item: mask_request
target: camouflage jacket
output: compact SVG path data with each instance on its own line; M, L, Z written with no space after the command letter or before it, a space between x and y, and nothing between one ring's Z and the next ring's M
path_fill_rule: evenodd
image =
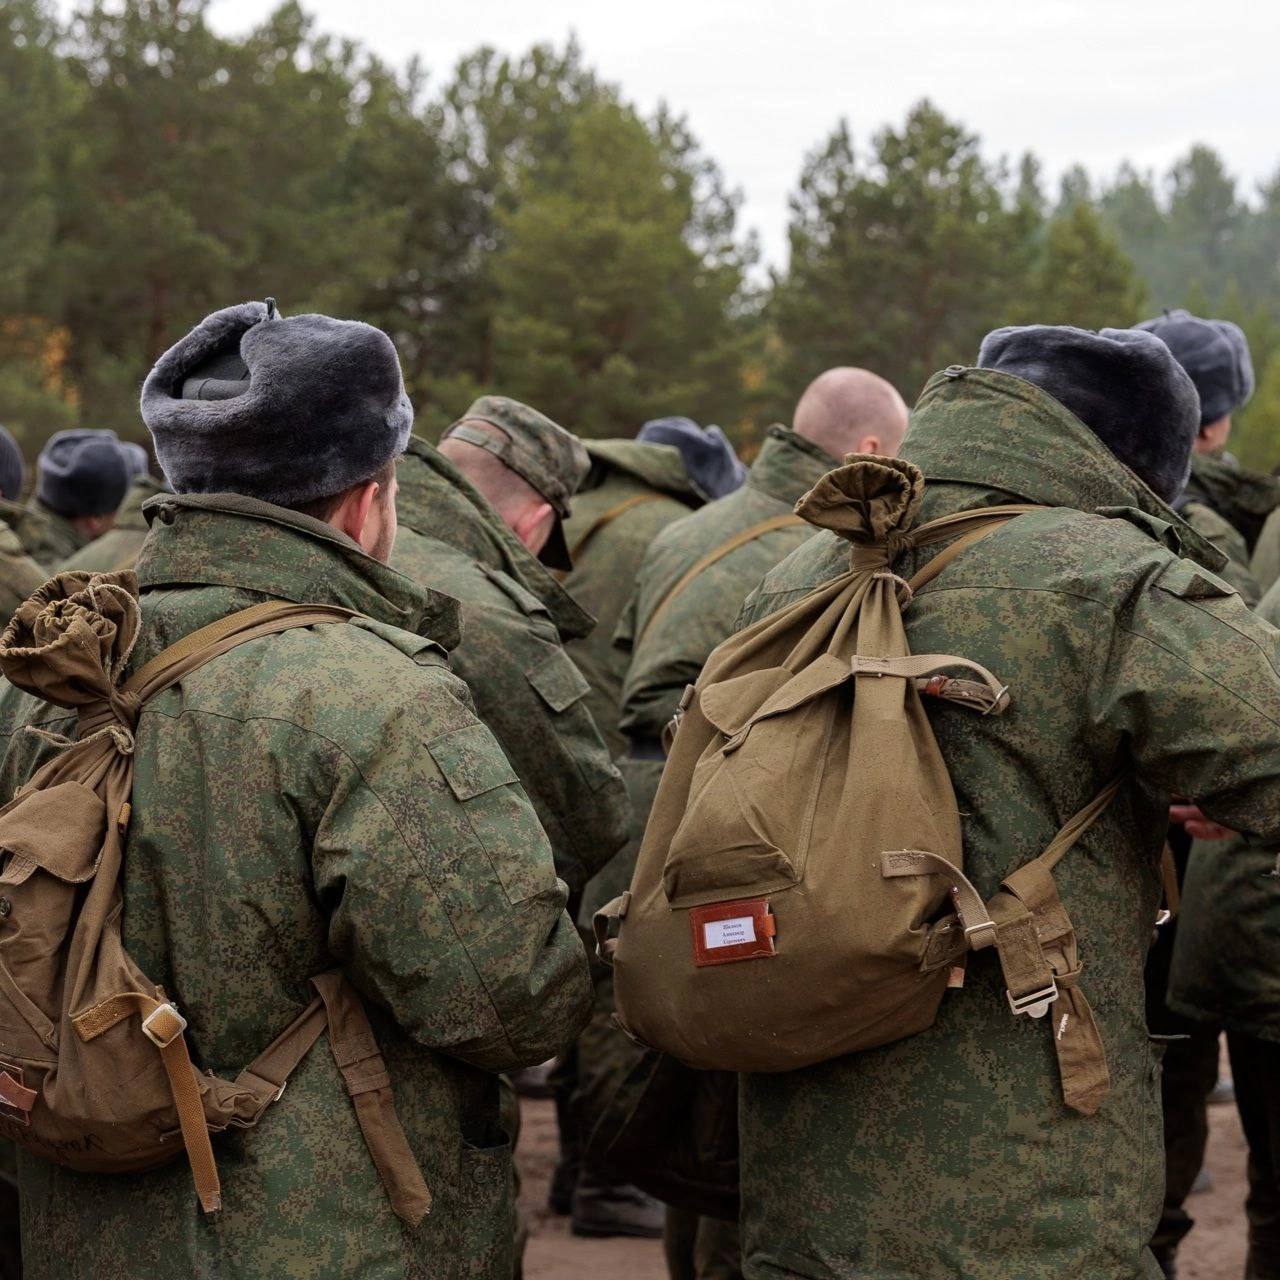
M1266 519L1280 504L1280 478L1244 469L1229 453L1192 454L1191 473L1183 496L1187 502L1201 503L1213 509L1239 533L1250 554L1253 550Z
M27 504L19 504L0 499L0 517L12 528L27 555L47 573L54 573L66 559L87 544L87 540L68 519L45 506L33 497Z
M640 567L634 595L615 633L615 643L633 652L624 684L621 725L632 738L657 738L672 715L686 686L695 681L711 651L728 635L747 595L771 568L814 533L805 523L773 530L741 545L701 571L669 604L664 604L673 588L699 560L745 530L778 516L786 516L814 483L839 462L819 447L783 426L772 426L742 487L667 527L654 539Z
M1159 858L1170 794L1192 795L1218 820L1267 840L1280 840L1280 636L1254 616L1213 572L1178 554L1182 546L1213 565L1221 560L1059 403L1024 381L995 371L961 370L927 384L901 452L928 476L922 519L1005 502L1043 504L972 547L917 594L904 619L913 652L960 654L985 665L1009 685L1013 703L1004 715L982 717L951 704L930 702L930 717L955 786L966 846L966 872L987 897L1119 772L1131 779L1112 806L1057 868L1054 880L1080 940L1082 989L1093 1007L1110 1068L1110 1092L1096 1116L1066 1110L1052 1043L1055 1008L1041 1022L1011 1014L991 951L970 955L963 988L949 992L934 1027L910 1039L791 1074L743 1077L740 1109L745 1273L752 1280L797 1276L869 1280L1062 1280L1137 1280L1159 1274L1147 1249L1164 1191L1158 1054L1144 1024L1143 964L1159 899ZM750 622L788 603L847 567L845 545L824 532L771 572L743 615ZM933 548L900 556L896 571L909 576L937 551Z
M1250 570L1261 591L1265 595L1280 577L1280 507L1267 517L1254 548L1250 564Z
M568 650L591 685L587 703L615 759L625 751L626 742L618 726L628 655L613 646L613 634L631 594L643 555L657 533L701 503L687 476L679 452L672 447L621 440L584 441L593 463L590 473L573 500L571 517L565 524L565 536L573 555L574 567L563 582L574 598L597 618L597 627L590 635L569 643Z
M15 532L4 522L0 520L0 620L6 625L11 615L24 600L42 585L48 576L45 570L27 554Z
M1280 868L1276 848L1237 837L1222 841L1193 843L1182 888L1168 998L1169 1006L1184 1016L1205 1024L1280 1043ZM1280 627L1280 585L1273 585L1255 612L1273 626Z
M413 437L398 469L400 530L392 559L396 568L416 581L458 599L462 610L462 641L451 653L451 666L469 685L480 717L494 733L523 784L550 839L560 874L575 892L626 840L630 814L622 780L586 706L587 682L563 649L564 640L588 635L594 623L499 518L489 503L436 448Z
M148 527L142 505L148 500L166 491L161 482L147 474L134 480L118 511L115 526L84 546L61 565L61 569L109 572L133 567L147 535Z
M501 749L473 714L465 687L447 668L445 648L457 640L455 606L371 559L328 525L252 500L216 495L155 500L147 510L157 522L140 563L144 628L134 665L195 629L263 598L339 604L365 615L357 622L290 631L245 643L146 704L137 731L134 811L125 858L125 943L144 971L180 1004L197 1064L232 1078L308 1003L308 977L339 964L364 997L389 1070L399 1116L435 1200L430 1215L411 1233L392 1213L326 1043L313 1048L258 1128L215 1138L225 1208L212 1220L199 1214L185 1159L153 1173L125 1176L81 1175L25 1155L19 1157L27 1280L191 1280L306 1276L315 1280L510 1279L510 1148L499 1122L497 1072L546 1060L576 1034L586 1013L588 973L544 835ZM62 733L74 728L68 714L8 687L0 697L0 798L7 800L49 747L20 728L31 722Z

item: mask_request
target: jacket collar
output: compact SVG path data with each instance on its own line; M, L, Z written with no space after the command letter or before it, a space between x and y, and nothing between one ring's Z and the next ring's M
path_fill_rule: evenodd
M397 509L400 523L422 536L447 544L473 560L509 575L544 604L564 641L588 635L596 623L506 525L488 501L440 451L419 437L411 437L397 471L398 490Z
M331 526L300 513L235 494L163 495L148 500L142 510L152 528L136 569L143 591L176 586L207 585L245 590L296 603L334 604L429 638L451 651L459 640L458 606L450 597L429 590L366 554L355 542Z
M1225 557L1194 530L1100 442L1090 429L1062 404L1035 385L1013 375L991 370L955 366L930 378L912 414L901 456L919 466L926 479L925 518L933 519L962 509L1012 503L1031 503L1110 515L1124 509L1135 510L1151 521L1166 525L1177 550L1217 573L1226 563Z
M748 473L746 484L790 506L795 504L825 473L840 465L840 461L815 444L785 426L776 423L767 429L764 441Z
M1211 507L1241 533L1252 548L1267 517L1280 503L1280 479L1242 468L1230 454L1220 452L1213 454L1193 454L1191 460L1191 474L1178 508L1188 501L1199 501Z
M687 473L681 454L672 446L620 438L583 441L593 465L579 491L585 491L598 487L612 470L626 474L654 489L696 505L705 500L705 495L698 493Z

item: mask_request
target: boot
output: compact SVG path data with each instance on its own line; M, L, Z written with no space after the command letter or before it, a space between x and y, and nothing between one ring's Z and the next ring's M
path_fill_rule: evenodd
M572 1198L571 1230L574 1235L584 1237L633 1237L657 1239L662 1237L665 1212L664 1205L635 1186L624 1184L612 1185L591 1178L584 1169L580 1176Z

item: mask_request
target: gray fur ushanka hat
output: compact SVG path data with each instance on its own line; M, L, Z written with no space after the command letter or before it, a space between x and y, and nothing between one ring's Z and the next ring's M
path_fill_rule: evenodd
M140 410L154 441L157 459L176 493L230 492L290 507L334 495L373 476L405 450L413 419L394 345L384 332L366 324L313 314L281 319L263 303L249 302L214 312L161 357L144 383Z
M1239 327L1228 320L1199 318L1181 308L1140 323L1136 328L1153 333L1165 343L1193 381L1200 396L1201 407L1200 422L1202 427L1218 420L1244 405L1253 394L1255 382L1247 339Z

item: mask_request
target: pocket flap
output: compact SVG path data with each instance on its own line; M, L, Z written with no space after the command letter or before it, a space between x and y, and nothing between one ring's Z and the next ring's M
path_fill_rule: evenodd
M518 782L518 778L490 732L483 724L477 723L451 731L429 741L426 747L457 800L464 801L499 787Z
M579 700L589 691L589 683L569 657L561 649L552 651L526 673L530 683L553 712L562 712Z
M0 852L6 855L0 883L14 884L23 882L39 867L67 883L78 883L91 878L97 865L106 833L106 811L104 801L92 790L80 782L67 781L17 797L0 815Z
M854 678L849 662L824 653L797 673L779 667L752 673L712 685L699 694L699 709L717 729L730 738L765 718L791 711Z

